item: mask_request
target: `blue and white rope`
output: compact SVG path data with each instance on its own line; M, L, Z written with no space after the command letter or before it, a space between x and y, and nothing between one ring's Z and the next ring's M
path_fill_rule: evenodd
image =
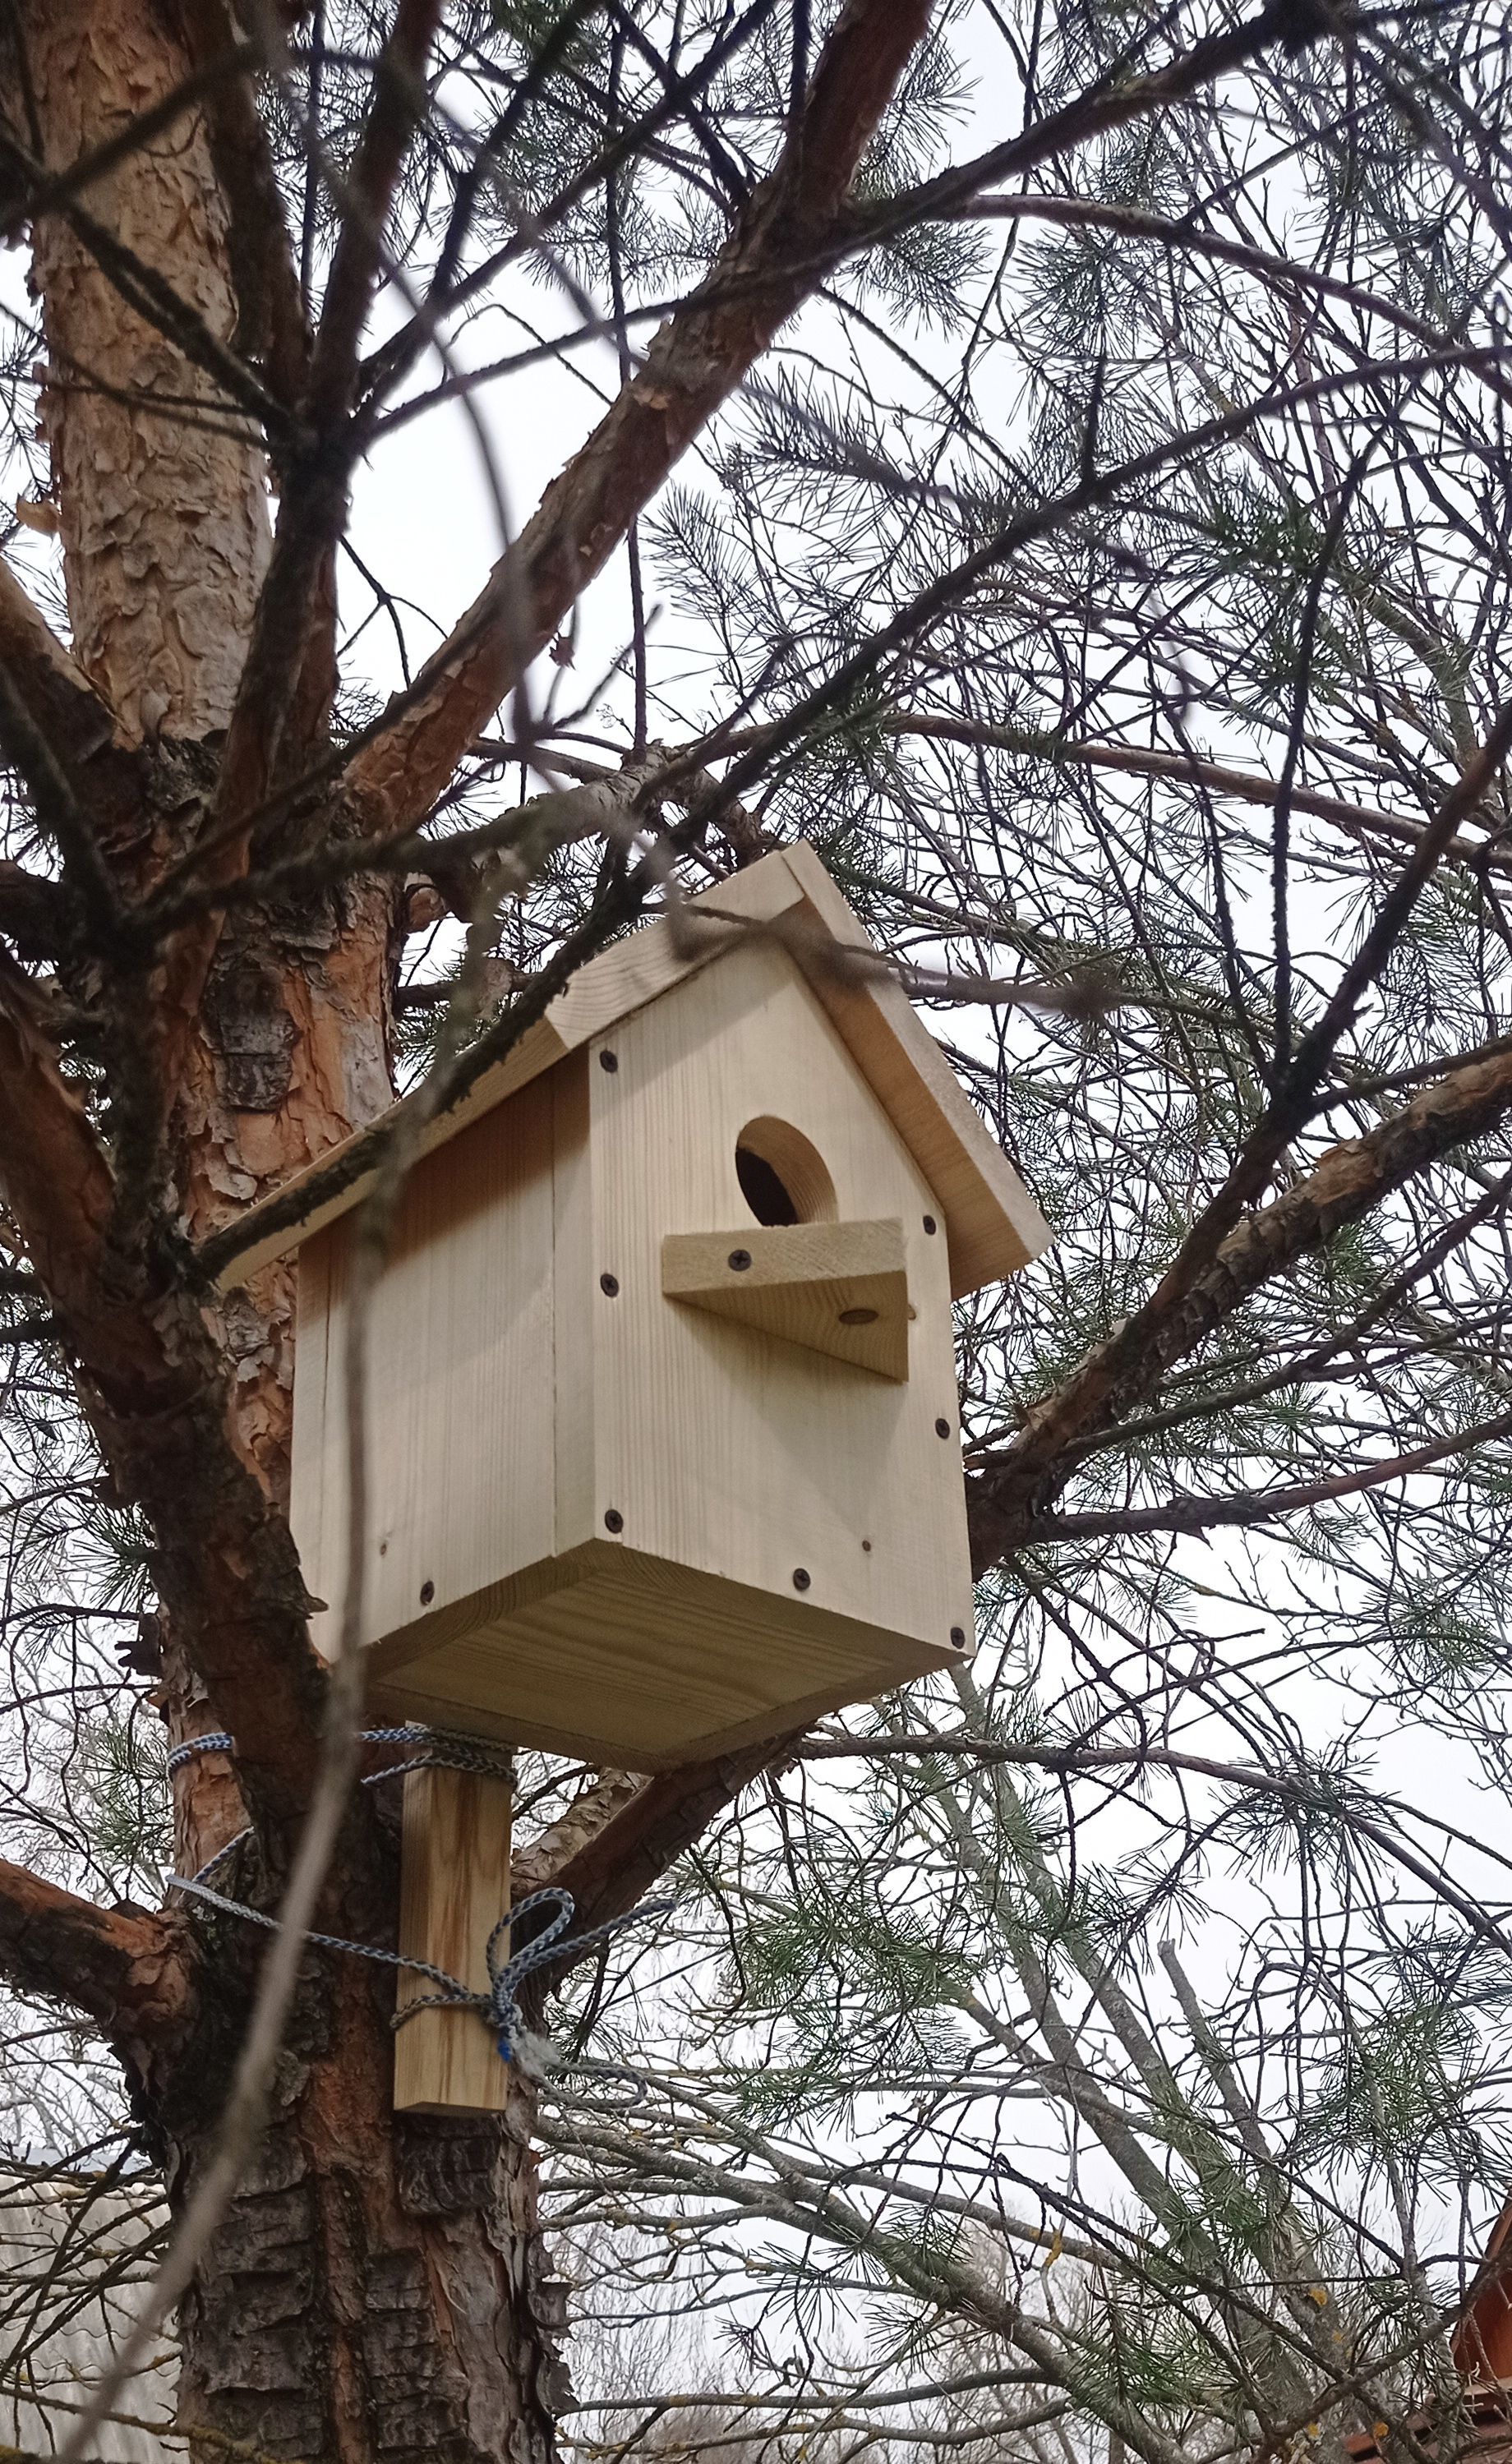
M413 1998L395 2013L391 2025L396 2029L421 2009L445 2007L473 2008L490 2025L500 2058L513 2063L521 2026L520 1990L532 1973L564 1958L576 1957L630 1925L668 1912L672 1902L648 1903L574 1936L569 1931L575 1904L570 1893L553 1884L527 1895L501 1918L489 1936L485 1955L490 1983L488 1992L474 1992L451 1973L422 1960L307 1929L303 1938L314 1946L418 1973L442 1990ZM409 1726L365 1732L365 1742L418 1745L425 1750L407 1761L365 1777L366 1786L426 1768L447 1768L508 1777L508 1762L478 1741ZM249 1828L225 1844L193 1878L170 1877L168 1885L213 1907L276 1932L283 1930L280 1918L239 1903L208 1886L208 1879L253 1835ZM234 1752L234 1740L225 1732L213 1731L175 1746L167 1759L170 1774L199 1752ZM502 1940L522 1919L550 1904L557 1912L536 1937L506 1961L498 1956Z

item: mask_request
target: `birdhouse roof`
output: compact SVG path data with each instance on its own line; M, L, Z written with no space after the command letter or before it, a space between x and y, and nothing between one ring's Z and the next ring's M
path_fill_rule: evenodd
M952 1290L958 1296L1016 1271L1046 1244L1050 1233L1033 1200L965 1093L948 1064L811 846L803 842L777 850L622 939L582 967L539 1021L426 1129L422 1154L447 1142L534 1078L755 935L775 938L789 952L941 1204L947 1237ZM320 1197L333 1161L372 1134L364 1133L325 1155L242 1219L237 1257L222 1280L240 1284L256 1268L300 1244L359 1202L373 1181L375 1165L354 1176L337 1194ZM291 1221L288 1201L311 1183L310 1209ZM275 1221L259 1235L257 1217L278 1208Z

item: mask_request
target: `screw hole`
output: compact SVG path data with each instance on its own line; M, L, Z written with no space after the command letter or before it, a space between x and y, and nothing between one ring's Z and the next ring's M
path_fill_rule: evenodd
M936 1433L941 1439L948 1439L951 1433L950 1422L945 1418L937 1418L934 1424Z
M618 1534L624 1529L624 1517L620 1510L611 1507L606 1510L604 1517L605 1528L611 1533Z
M792 1575L793 1587L800 1592L805 1592L811 1587L812 1577L807 1568L799 1567L794 1570Z
M867 1326L877 1322L879 1312L873 1308L857 1307L842 1309L838 1314L838 1323L848 1327Z
M952 1626L949 1635L949 1639L952 1645L959 1649L965 1648L967 1640L966 1630L960 1626Z
M751 1252L739 1246L728 1254L727 1264L730 1269L736 1272L743 1272L749 1269L752 1264Z
M422 1606L429 1606L434 1598L435 1587L434 1581L428 1580L421 1585L419 1593L419 1599Z
M619 1066L617 1053L613 1049L606 1048L599 1053L599 1066L606 1072L611 1074L617 1071Z
M861 1542L862 1552L869 1553L873 1552L873 1541L869 1538L863 1538Z
M605 1295L611 1298L617 1296L620 1288L618 1279L611 1273L607 1271L599 1277L600 1288Z
M934 1235L938 1229L936 1220L932 1215L925 1214L923 1219L923 1227L925 1235Z

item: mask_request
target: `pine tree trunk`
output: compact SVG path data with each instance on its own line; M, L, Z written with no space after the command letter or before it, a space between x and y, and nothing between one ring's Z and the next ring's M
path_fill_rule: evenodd
M523 2092L501 2124L392 2116L390 1991L378 1970L326 1958L312 1974L287 2041L276 2112L256 2168L238 2195L182 2314L181 2425L233 2434L277 2456L341 2459L341 2463L548 2464L562 2373L557 2355L563 2305L538 2233L528 2092ZM176 2200L191 2181L195 2152L212 2114L174 2116L169 2183Z
M538 2233L528 2091L500 2124L393 2117L390 1970L313 1954L292 2021L265 2144L183 2309L182 2421L288 2457L547 2464L561 2306ZM175 855L213 778L269 551L268 492L260 453L240 435L151 408L143 396L211 401L213 382L128 305L64 215L38 220L32 265L44 317L49 380L44 398L76 655L115 715L120 742L143 748L155 782L150 806L112 857L138 889ZM391 1101L389 1034L393 914L389 886L368 881L288 912L242 913L223 933L176 1101L173 1150L179 1213L196 1235L214 1227ZM20 13L26 58L11 61L10 119L52 168L65 165L181 83L193 63L172 0L30 0ZM237 329L226 219L203 119L189 113L85 192L87 212L170 282L223 341ZM216 1988L194 2038L135 2085L179 2208L212 2138L262 1938L233 1925L214 1948ZM236 1363L239 1445L274 1497L287 1496L293 1359L292 1278L280 1265L226 1306L227 1338ZM356 1818L324 1922L357 1939L391 1942L397 1903L397 1854L382 1820ZM180 1870L191 1871L245 1821L231 1764L208 1754L178 1774L175 1810ZM165 1707L176 1735L216 1726L212 1705L169 1639Z

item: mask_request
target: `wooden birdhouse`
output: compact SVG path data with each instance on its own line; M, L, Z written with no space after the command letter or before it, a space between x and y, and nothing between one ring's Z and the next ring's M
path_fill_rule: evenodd
M1048 1238L1040 1216L812 850L802 845L770 856L606 951L432 1132L411 1178L372 1319L365 1639L378 1711L652 1772L773 1734L965 1657L972 1625L950 1299L1016 1271ZM295 1243L300 1252L292 1515L308 1587L339 1617L346 1517L343 1367L349 1245L361 1180L241 1260L240 1274Z
M647 1771L704 1759L965 1659L973 1629L950 1300L1017 1270L1048 1237L1039 1215L812 848L779 851L606 951L431 1131L405 1186L389 1265L370 1306L364 1640L375 1713ZM348 1532L344 1356L357 1179L242 1253L238 1275L299 1247L292 1520L321 1637L340 1620ZM502 1780L432 1768L405 1779L400 1952L485 1991L487 1940L509 1905L509 1793ZM501 2110L507 2075L472 2010L420 2006L396 2037L395 2105L418 2110ZM421 2006L430 1987L411 1971L399 1998Z

